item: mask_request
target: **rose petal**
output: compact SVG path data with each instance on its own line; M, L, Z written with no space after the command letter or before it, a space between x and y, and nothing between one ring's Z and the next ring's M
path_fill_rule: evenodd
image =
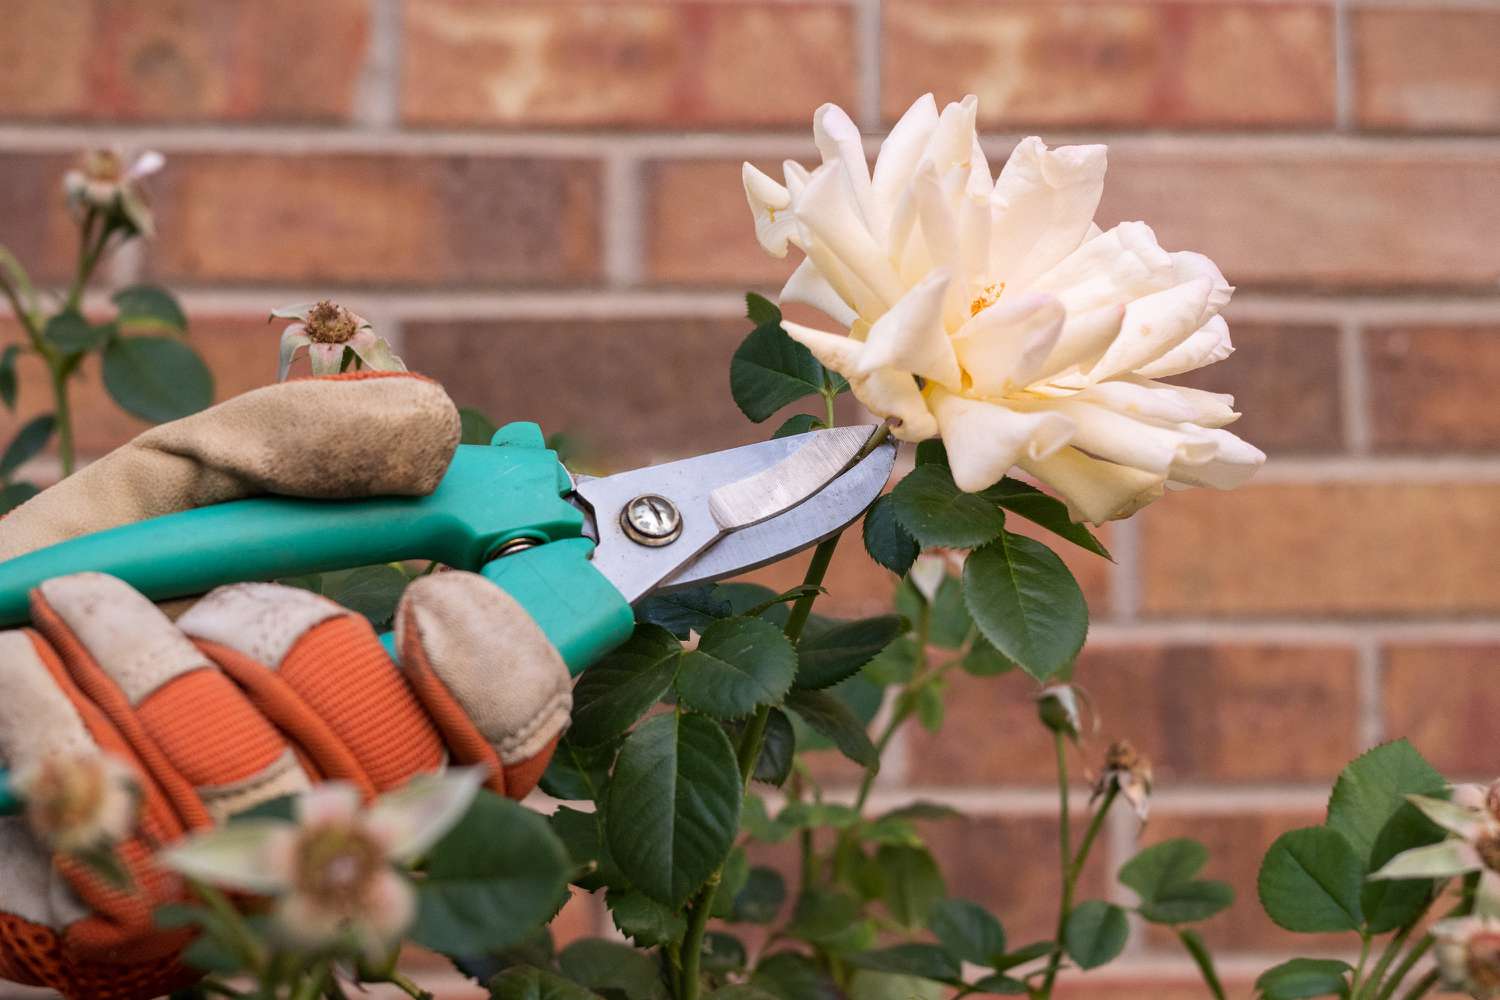
M796 220L791 208L791 195L786 188L746 161L742 168L742 181L754 221L757 238L765 250L777 259L787 255L788 241L796 235Z
M1225 279L1221 271L1213 261L1203 254L1187 251L1170 253L1173 263L1175 283L1182 283L1202 278L1210 280L1211 292L1197 323L1199 327L1218 314L1230 301L1234 289Z
M400 789L381 796L369 810L366 817L368 828L377 832L389 846L390 857L399 863L408 863L423 854L458 822L470 807L487 774L487 767L452 768L440 774L418 775Z
M1395 856L1380 869L1367 877L1373 880L1451 877L1480 869L1483 865L1473 848L1461 841L1450 839L1439 843L1410 849Z
M1037 379L1060 337L1065 317L1061 302L1050 296L1034 294L999 302L981 310L955 333L952 343L958 358L971 380L973 392L978 396L998 397L1027 386Z
M948 271L936 270L910 291L872 325L858 363L858 374L867 375L879 368L890 368L917 375L955 389L959 388L961 380L960 368L942 320L943 301L950 279Z
M405 364L392 350L388 342L374 333L370 328L366 327L361 329L346 344L364 364L369 370L403 372L407 370Z
M1132 377L1125 377L1091 385L1076 394L1075 399L1097 404L1139 419L1169 423L1192 423L1206 428L1221 427L1233 422L1241 415L1233 410L1234 397L1230 395Z
M1407 799L1437 825L1467 840L1472 840L1486 825L1483 818L1484 814L1475 809L1459 803L1420 795L1408 795Z
M1215 316L1179 345L1155 360L1137 368L1135 374L1148 378L1164 378L1198 369L1227 358L1234 350L1227 323L1222 316Z
M1208 278L1199 278L1135 300L1127 306L1119 334L1088 374L1089 381L1101 381L1119 374L1133 372L1159 358L1189 338L1199 327L1199 321L1213 290Z
M967 398L937 389L931 393L930 403L946 448L950 467L956 486L967 492L978 492L996 483L1023 458L1040 459L1052 454L1067 443L1073 432L1072 422L1052 411L1021 412L1002 405Z
M937 424L912 376L888 369L883 369L869 375L850 377L850 383L853 394L865 407L878 416L892 418L899 421L892 429L893 436L900 440L914 442L928 439L938 434Z
M1071 444L1087 454L1114 464L1123 465L1166 478L1178 463L1200 465L1214 459L1219 444L1206 436L1212 432L1186 424L1167 426L1137 419L1117 411L1072 397L1050 401L1045 405L1070 419L1076 429Z
M290 368L296 357L299 349L310 346L312 341L305 331L305 326L301 324L292 324L285 329L281 337L277 381L283 381L287 378Z
M830 103L817 108L813 121L814 141L822 157L825 167L845 178L861 219L868 233L883 235L886 230L886 221L879 209L874 198L869 170L859 129L842 109Z
M332 824L351 824L358 815L361 804L360 792L351 783L340 781L329 781L315 785L296 799L297 823L305 828Z
M1174 279L1173 263L1170 256L1159 246L1150 227L1140 222L1126 222L1086 242L1041 276L1028 289L1016 288L1009 291L1033 290L1054 294L1061 300L1070 315L1080 314L1102 306L1124 304L1171 286Z
M811 306L827 315L840 325L851 326L859 316L851 303L847 302L831 284L810 258L805 258L797 267L782 289L779 298L781 304L798 303Z
M231 824L195 835L160 852L157 857L163 865L186 876L209 884L261 894L270 894L284 890L288 886L281 873L266 864L267 847L277 835L293 828L286 821L267 819L242 819Z
M373 961L386 957L415 918L417 907L416 892L408 879L392 870L377 873L370 888L363 914L362 943L366 956Z
M1049 151L1041 138L1029 137L1016 146L995 184L992 207L994 238L989 249L989 272L1017 289L1025 288L1083 244L1102 194L1106 165L1106 146L1066 146Z
M817 360L826 367L843 375L850 376L857 374L861 355L865 347L863 343L850 337L819 330L789 321L784 321L781 326L791 338L807 347Z
M311 343L308 348L313 376L317 376L338 374L342 367L346 344Z
M1224 490L1235 489L1247 482L1266 460L1264 452L1228 431L1220 429L1204 429L1199 433L1204 440L1212 442L1214 449L1213 457L1205 462L1187 457L1174 462L1168 477L1174 485L1200 486Z
M939 114L934 96L930 92L917 99L902 116L882 143L877 157L872 180L872 191L877 204L888 220L894 218L902 194L912 178L938 125Z
M1064 448L1042 459L1027 459L1018 463L1021 468L1049 486L1065 500L1074 519L1098 524L1129 515L1163 494L1165 478L1145 471L1092 458L1075 448Z

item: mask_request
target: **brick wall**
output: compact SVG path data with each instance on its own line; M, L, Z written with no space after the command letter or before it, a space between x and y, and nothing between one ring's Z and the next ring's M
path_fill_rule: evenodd
M156 190L162 239L116 263L111 281L146 275L179 288L225 395L272 376L274 331L257 322L270 306L330 293L371 317L415 367L441 378L461 402L585 434L609 464L624 465L755 439L726 397L726 370L746 286L773 292L787 271L757 248L736 176L739 161L811 160L810 111L835 99L877 134L920 92L979 95L992 160L1033 129L1051 141L1109 141L1112 163L1100 223L1144 217L1168 246L1208 252L1240 289L1228 313L1240 352L1196 383L1240 396L1244 434L1273 456L1255 484L1235 494L1179 493L1107 533L1118 565L1074 559L1096 619L1082 674L1104 716L1104 738L1127 734L1157 760L1160 789L1145 842L1189 832L1211 843L1214 873L1237 884L1241 902L1208 928L1237 992L1290 943L1260 915L1252 880L1261 851L1278 832L1315 818L1340 763L1375 740L1405 734L1451 775L1494 776L1500 627L1500 405L1500 5L1490 0L1181 0L504 0L257 0L8 0L0 57L0 239L55 279L70 262L69 231L54 202L58 173L73 150L108 139L161 148L171 161ZM956 684L945 738L910 737L881 781L882 797L946 797L980 818L933 834L966 892L1000 905L1016 941L1043 932L1050 918L1052 826L1045 739L1030 721L1025 684L1013 679ZM1068 996L1201 996L1170 942L1142 933L1116 968L1071 986ZM879 606L889 587L849 544L834 575L835 602L850 612ZM96 455L139 429L103 402L92 371L82 406L81 446ZM1129 855L1137 833L1123 815L1108 837L1109 866ZM43 399L39 371L24 373L28 413ZM581 904L569 924L586 928L599 916ZM1017 874L1017 857L1046 861L1043 870Z

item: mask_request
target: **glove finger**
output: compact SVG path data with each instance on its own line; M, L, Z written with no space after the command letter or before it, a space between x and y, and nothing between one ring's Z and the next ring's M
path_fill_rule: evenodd
M414 774L441 769L445 756L441 739L365 618L307 590L266 583L248 583L217 588L179 619L177 625L234 680L255 706L301 751L305 767L316 777L351 781L367 797L405 784Z
M0 524L0 561L80 535L172 512L263 493L322 498L344 498L382 494L419 495L431 492L444 474L460 437L458 411L440 386L418 375L364 372L349 375L299 380L262 387L180 420L154 428L10 512Z
M397 645L406 677L439 727L454 759L461 764L485 764L491 767L490 788L515 799L523 798L538 782L569 719L572 702L571 679L565 663L535 621L510 595L479 575L454 571L423 577L407 588L397 612Z
M77 995L108 995L111 983L134 982L137 975L145 975L151 984L167 986L185 981L173 957L184 942L181 933L160 934L152 929L151 910L174 893L177 881L151 863L149 845L137 835L116 846L114 855L131 880L126 890L108 882L73 856L57 856L34 836L25 818L9 817L0 822L0 977L43 985ZM60 761L82 761L102 753L128 767L144 794L139 829L148 840L167 839L181 834L181 823L151 774L141 766L129 743L102 711L84 696L57 655L36 631L0 632L0 761L24 781ZM97 962L117 963L127 953L132 961L147 964L130 970L87 968ZM85 829L49 830L58 837L91 838L101 831ZM123 810L103 809L95 815L130 818ZM130 793L106 788L100 794L122 796Z
M309 783L287 740L260 714L235 685L147 599L118 579L93 572L48 580L32 593L32 619L60 656L81 692L107 716L160 787L185 828L203 828L261 801L305 789Z

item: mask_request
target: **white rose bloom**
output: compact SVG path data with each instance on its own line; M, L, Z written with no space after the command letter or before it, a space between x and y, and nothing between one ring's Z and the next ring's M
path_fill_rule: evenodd
M931 94L918 99L885 139L871 175L857 127L840 108L825 104L814 115L814 137L823 162L813 172L788 161L783 185L747 163L742 174L760 243L779 258L794 244L806 255L781 292L781 301L814 306L847 330L847 336L788 322L783 327L828 367L848 377L855 396L874 413L899 421L894 434L910 442L941 435L958 485L968 491L984 490L1017 465L1064 496L1075 518L1098 522L1129 515L1173 486L1238 487L1265 461L1263 453L1222 428L1237 418L1231 397L1158 381L1221 360L1233 350L1221 312L1233 292L1215 265L1200 253L1163 251L1145 223L1129 221L1103 233L1093 222L1107 165L1105 146L1046 147L1039 138L1023 140L994 180L975 133L976 97L948 105L940 114Z

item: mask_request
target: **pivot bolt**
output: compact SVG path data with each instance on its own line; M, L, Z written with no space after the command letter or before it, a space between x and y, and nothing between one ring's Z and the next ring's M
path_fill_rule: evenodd
M626 535L633 541L644 546L657 547L669 544L680 536L682 529L682 517L677 507L667 498L654 494L644 494L627 503L621 513L621 524Z

